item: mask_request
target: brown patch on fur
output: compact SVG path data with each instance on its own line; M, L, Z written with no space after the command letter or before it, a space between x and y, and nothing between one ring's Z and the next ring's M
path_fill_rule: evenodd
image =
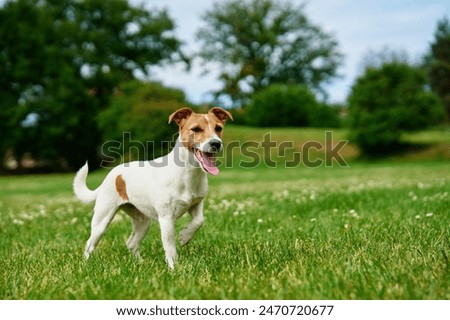
M119 195L124 201L128 201L129 200L126 189L126 184L122 177L122 175L118 175L116 178L115 182L115 186L117 191Z
M187 118L189 118L192 113L194 113L192 109L185 107L187 108L183 108L179 109L171 114L169 117L168 123L169 123L173 120L176 122L179 127L183 126Z
M231 113L221 108L215 107L214 107L210 109L208 113L214 115L224 124L226 123L227 118L230 118L233 122L233 118L231 114Z

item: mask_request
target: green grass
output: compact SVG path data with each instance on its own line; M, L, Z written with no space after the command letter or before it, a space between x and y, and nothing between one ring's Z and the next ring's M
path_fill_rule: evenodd
M90 260L86 262L80 258L88 237L92 206L80 204L71 193L72 175L58 175L15 177L0 177L0 298L5 299L450 299L450 168L447 161L437 160L419 161L410 160L371 163L350 161L350 167L273 169L262 166L253 169L237 168L223 168L219 176L210 178L210 193L205 202L205 224L188 247L178 248L179 258L175 271L169 271L165 263L157 223L153 224L140 250L145 261L139 263L124 247L131 228L130 220L122 213L118 213ZM100 171L89 176L88 183L93 187L99 184L106 172ZM293 129L281 129L274 133L281 139L285 136L306 134ZM238 136L244 129L235 126L229 136ZM182 217L176 225L180 230L188 218Z

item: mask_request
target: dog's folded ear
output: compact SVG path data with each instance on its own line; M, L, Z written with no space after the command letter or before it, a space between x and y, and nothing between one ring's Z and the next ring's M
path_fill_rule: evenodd
M178 110L174 112L169 116L168 123L172 123L171 122L173 119L180 128L189 117L190 117L193 112L194 111L190 108L187 107L179 109Z
M225 123L228 117L229 118L233 121L233 118L230 112L228 112L228 111L218 107L214 107L210 109L209 112L210 113L214 115L223 123Z

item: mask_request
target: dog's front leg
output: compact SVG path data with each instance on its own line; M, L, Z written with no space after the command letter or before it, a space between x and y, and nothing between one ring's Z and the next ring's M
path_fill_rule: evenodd
M189 212L192 216L192 220L187 224L180 234L179 239L181 245L183 246L187 244L194 236L196 232L202 225L204 221L203 212L203 199L201 202L190 209Z
M173 217L159 217L159 221L161 232L161 236L166 259L168 265L170 269L174 269L174 265L177 257L176 249L175 236L175 225Z

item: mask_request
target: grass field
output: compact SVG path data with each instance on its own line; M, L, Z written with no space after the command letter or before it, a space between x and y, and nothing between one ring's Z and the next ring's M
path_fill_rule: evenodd
M355 148L349 145L343 152L349 159L350 167L291 168L223 168L220 175L210 179L210 192L205 205L205 224L188 247L178 248L179 258L175 271L169 271L165 263L157 224L153 224L140 249L145 261L139 262L126 250L125 243L132 225L123 213L118 213L89 262L80 259L88 236L92 206L80 204L71 193L72 175L0 177L0 299L450 299L450 167L445 155L426 160L411 156L370 163L354 160ZM313 132L289 129L274 130L274 136L280 139L294 136L295 141L323 135L320 130ZM107 172L99 171L89 176L88 183L92 188L98 185ZM242 137L243 129L236 126L230 130L230 137ZM262 129L247 131L258 139ZM177 224L179 230L189 218L182 217ZM419 134L420 140L429 143L429 135ZM441 146L448 142L439 136L436 142ZM336 137L344 137L341 131Z

